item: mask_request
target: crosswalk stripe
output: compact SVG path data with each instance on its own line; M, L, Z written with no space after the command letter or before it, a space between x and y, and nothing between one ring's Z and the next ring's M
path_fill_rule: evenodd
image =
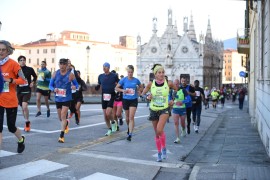
M1 179L20 180L26 179L53 171L63 168L67 167L68 165L57 163L51 161L45 160L39 160L37 161L31 162L19 165L6 168L2 169L0 169L0 175Z
M14 155L18 154L16 153L10 152L2 150L0 150L0 157L4 157Z
M115 180L129 180L124 178L119 177L106 174L97 172L98 173L95 173L89 176L85 177L79 180L102 180L106 179Z

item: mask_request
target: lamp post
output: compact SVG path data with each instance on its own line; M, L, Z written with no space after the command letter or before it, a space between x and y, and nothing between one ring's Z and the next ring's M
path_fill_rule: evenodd
M2 22L0 20L0 32L1 30Z
M87 55L87 69L86 67L87 71L87 80L86 84L89 85L90 85L89 76L89 59L90 47L88 46L86 47Z

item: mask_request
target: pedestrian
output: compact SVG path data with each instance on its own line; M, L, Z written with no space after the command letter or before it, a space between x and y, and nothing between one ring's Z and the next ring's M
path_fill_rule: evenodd
M47 108L47 117L50 117L50 111L48 97L49 99L50 92L49 85L51 77L51 72L46 68L47 64L46 61L41 61L41 68L39 71L38 69L37 78L38 76L37 81L36 98L37 109L37 113L35 117L37 117L41 115L41 96L44 96L45 104Z
M209 110L209 103L210 91L207 86L206 86L204 90L205 97L205 101L204 106L205 104L205 111L208 107Z
M225 93L224 89L222 89L220 90L219 99L221 103L222 108L224 108L225 101L226 91ZM227 96L229 96L228 93Z
M172 111L173 115L174 122L174 126L176 137L174 143L180 143L179 128L179 118L180 120L181 126L182 131L181 136L184 137L186 136L186 127L185 123L186 113L186 107L185 103L191 102L190 96L188 96L188 94L185 88L181 87L180 88L180 83L179 79L175 79L174 81L174 85L179 88L178 89L178 90L173 92L173 96L174 102Z
M77 125L79 125L80 121L81 113L80 109L82 104L84 103L83 95L83 91L86 91L87 90L87 86L85 82L81 79L81 74L79 70L77 70L78 78L76 79L79 85L78 92L77 90L76 97L76 107L75 120Z
M131 141L132 135L134 128L135 124L134 119L138 104L138 100L140 93L143 89L143 85L141 84L140 80L133 76L134 70L134 66L132 65L128 65L127 68L127 74L129 75L120 80L118 84L116 86L116 91L121 92L123 92L123 108L125 111L126 118L126 122L128 127L127 134L128 134L127 139L129 141Z
M218 100L219 94L217 91L218 90L214 87L213 86L211 94L212 104L213 108L216 109L216 105Z
M240 87L240 88L238 92L239 107L240 110L243 110L243 105L246 93L247 93L246 89L244 87Z
M180 81L181 81L181 87L186 89L187 92L189 97L187 98L191 99L191 97L196 95L194 88L194 87L189 84L187 84L187 79L184 77L182 77ZM187 133L190 134L190 129L191 119L192 107L192 103L191 101L187 103L185 103L186 107L186 111L187 123Z
M72 72L68 70L67 65L68 67L68 59L63 58L59 60L59 65L60 69L54 72L50 81L50 82L49 86L51 91L55 93L55 99L58 116L59 119L61 123L61 131L60 136L58 140L59 143L64 143L64 134L69 132L68 123L68 121L66 117L72 98L72 93L71 91L78 88L78 84L76 80L75 76Z
M29 113L28 104L31 98L31 88L35 85L37 78L37 76L33 68L31 67L26 66L26 57L21 55L17 59L19 63L24 75L27 80L24 85L18 85L17 88L17 96L19 103L19 104L22 109L22 113L25 120L25 122L24 131L29 132L31 129L31 124L29 118Z
M1 151L3 125L5 110L6 112L6 119L9 132L14 133L18 140L17 152L22 153L25 148L25 137L21 133L20 129L16 127L16 123L18 104L18 100L16 96L16 86L21 84L25 84L26 80L21 69L20 65L14 60L8 57L13 53L14 49L8 41L2 40L0 42L0 65L2 73L2 78L0 78L0 84L4 85L2 92L0 95L0 149Z
M164 68L163 66L159 64L155 64L152 69L154 74L155 78L152 83L151 81L150 81L145 88L142 93L144 97L149 90L151 92L150 93L146 98L150 100L150 114L148 118L152 123L155 134L155 140L158 153L157 161L161 163L162 159L167 159L166 140L166 135L164 131L164 128L167 120L169 116L169 105L173 105L173 101L168 102L169 96L169 89L172 88L176 91L179 89L170 81L166 81Z
M102 91L101 98L102 106L104 117L108 130L105 136L109 136L114 132L117 130L117 125L113 119L112 115L112 111L115 97L116 93L115 92L115 87L118 82L118 78L116 74L110 72L110 64L107 62L106 61L103 65L103 69L104 73L100 74L98 77L98 84L95 88L96 91L98 91L101 85Z
M122 126L123 124L123 118L122 114L123 108L123 101L122 103L123 97L123 92L119 91L121 92L116 91L116 94L115 98L112 112L113 114L113 118L116 123L117 121L117 131L119 131L119 127L118 124ZM116 73L117 77L118 75L114 70L110 72ZM121 86L120 88L122 88Z
M203 88L199 87L199 82L200 81L196 80L194 82L194 88L196 95L192 97L193 104L192 107L192 116L194 124L194 129L195 133L198 133L199 128L201 120L202 103L203 102L205 102L205 96Z

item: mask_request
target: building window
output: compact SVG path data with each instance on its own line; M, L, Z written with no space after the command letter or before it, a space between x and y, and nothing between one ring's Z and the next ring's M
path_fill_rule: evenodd
M37 65L39 65L39 58L37 58Z
M39 54L39 49L37 49L37 54Z
M51 49L51 53L55 53L55 49Z
M43 54L47 54L47 49L43 49Z
M29 50L29 54L31 54L31 50Z
M46 58L44 58L45 63L46 62Z
M29 57L29 63L28 61L29 65L31 63L31 59Z
M52 58L52 63L54 63L54 58Z

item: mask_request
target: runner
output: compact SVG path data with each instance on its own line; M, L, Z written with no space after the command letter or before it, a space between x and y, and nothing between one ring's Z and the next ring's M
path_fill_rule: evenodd
M79 88L76 94L76 107L75 120L77 125L79 125L80 122L81 112L80 113L81 104L85 103L84 102L83 97L83 95L82 91L86 91L87 90L87 86L83 80L82 80L80 76L81 76L80 70L79 72L77 69L77 72L78 76L77 81L79 85Z
M48 97L49 99L50 92L49 85L51 77L51 72L45 67L47 66L46 61L42 61L41 64L41 68L38 72L37 86L36 95L36 99L37 107L38 113L37 111L36 117L37 117L41 115L41 96L44 96L45 104L47 108L47 117L50 117L50 111Z
M7 124L9 132L14 133L18 140L18 144L17 151L18 153L22 153L25 148L25 137L21 135L20 129L16 127L17 110L18 106L18 100L16 96L16 86L21 84L25 84L26 80L21 69L20 65L14 60L9 58L9 55L11 55L15 49L11 45L8 41L2 40L0 42L0 65L2 73L2 78L0 78L1 86L4 84L4 88L0 94L0 149L1 151L3 125L5 110L6 112L6 116Z
M68 121L66 117L72 98L72 94L71 90L74 89L78 88L78 84L76 80L75 76L70 70L69 72L67 68L68 64L68 59L66 59L62 58L61 60L60 58L59 65L60 69L55 72L54 73L50 81L50 82L49 86L51 91L55 93L55 99L58 116L59 119L61 123L61 131L60 136L58 140L59 143L64 143L64 133L68 133L69 130L68 125Z
M102 91L101 99L102 103L102 106L104 117L108 130L105 136L109 136L114 132L117 130L117 126L112 116L112 110L114 102L115 96L115 87L118 81L118 78L116 74L110 72L110 64L106 62L103 65L103 69L104 73L99 75L98 80L98 84L95 88L96 91L98 91L101 85Z
M192 99L193 104L192 107L192 116L194 124L194 127L195 133L198 133L199 128L201 119L202 103L203 102L205 102L205 96L203 88L199 87L199 82L200 81L196 80L194 82L194 88L196 95L197 96L193 96Z
M20 107L21 105L23 115L25 120L25 124L24 131L29 132L31 128L30 120L29 119L29 115L28 102L30 101L31 95L31 88L35 85L37 78L37 76L33 68L31 67L26 66L26 57L24 56L19 56L18 59L18 61L20 65L25 77L27 80L27 82L25 84L17 86L17 96L19 103Z
M216 105L218 100L219 93L218 93L216 88L214 86L212 89L211 95L212 101L212 105L214 109L216 109Z
M127 134L128 134L127 139L129 141L131 141L133 130L135 125L134 118L137 109L138 103L139 93L142 91L143 87L141 83L138 79L133 76L134 70L134 69L133 65L129 65L128 64L127 69L128 76L127 76L120 80L115 89L119 92L123 92L123 108L125 111L126 118L126 122L128 127ZM119 87L123 87L122 89Z
M148 119L151 121L155 132L155 140L158 153L157 161L161 163L162 159L167 159L166 142L166 136L164 130L165 125L167 120L169 116L169 102L171 106L173 103L173 101L168 102L169 90L171 88L172 88L176 91L179 89L170 81L167 82L165 79L165 72L163 67L159 64L155 64L152 69L155 76L155 78L152 83L151 81L150 81L145 88L142 93L142 96L146 96L145 94L149 91L152 93L146 97L144 97L150 100L150 114Z
M181 123L182 131L181 135L182 137L186 136L185 122L186 114L186 107L185 103L191 102L191 100L187 93L187 92L184 87L179 87L180 84L180 81L177 79L174 80L174 85L179 88L179 90L174 92L174 103L172 111L173 112L174 126L175 129L176 139L174 142L175 143L180 143L179 128L179 117Z
M209 103L210 89L209 91L208 87L205 87L204 93L205 95L205 101L204 106L205 104L205 109L207 109L208 108L209 110Z
M120 124L122 127L123 123L122 117L123 105L122 101L123 99L123 92L118 92L116 91L115 101L114 102L113 109L112 114L113 112L113 118L116 123L117 121L117 131L119 131L119 127L118 124ZM115 73L118 77L118 74L113 70L110 72ZM119 122L118 121L119 119Z
M191 97L196 95L195 91L193 86L189 85L187 85L187 81L186 78L182 77L181 80L181 87L186 89L187 92L189 97L187 98L191 99ZM186 109L187 125L187 133L190 134L190 130L191 118L192 106L192 102L189 102L184 105L186 105Z
M222 108L224 108L225 101L226 91L225 93L224 89L221 88L220 92L219 99L221 103Z

